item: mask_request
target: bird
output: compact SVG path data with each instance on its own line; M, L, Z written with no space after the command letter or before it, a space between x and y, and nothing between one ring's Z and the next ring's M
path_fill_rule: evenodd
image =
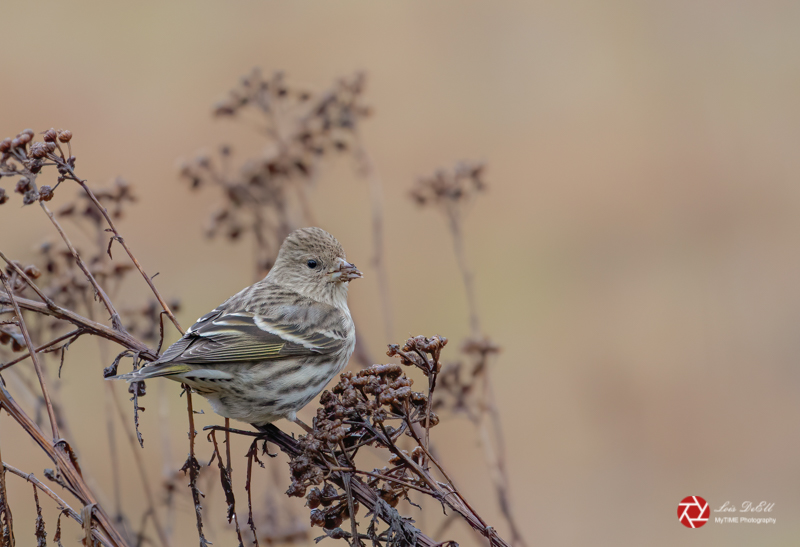
M355 328L347 303L349 282L364 276L356 266L348 262L343 248L336 238L320 228L309 227L292 231L283 242L273 266L265 278L242 290L200 318L157 359L132 372L112 377L129 383L160 377L183 383L208 400L214 411L224 417L264 427L281 418L302 424L297 418L297 412L312 400L347 364L355 348Z

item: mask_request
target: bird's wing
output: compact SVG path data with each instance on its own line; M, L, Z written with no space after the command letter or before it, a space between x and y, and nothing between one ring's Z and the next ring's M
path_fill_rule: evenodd
M198 320L181 339L171 346L153 365L166 363L183 364L222 364L259 361L295 356L331 354L341 350L347 342L347 333L337 315L345 316L340 310L331 307L325 310L326 320L321 327L316 321L308 325L301 322L262 316L251 312L215 310Z

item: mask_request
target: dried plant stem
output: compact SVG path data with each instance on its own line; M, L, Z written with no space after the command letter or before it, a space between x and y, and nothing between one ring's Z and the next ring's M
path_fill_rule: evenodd
M113 234L112 240L118 241L123 247L134 265L140 273L148 285L161 306L179 332L184 335L184 332L171 310L155 286L151 277L147 275L138 261L117 229L111 217L108 213L107 209L103 206L84 180L80 179L68 163L62 160L60 161L54 156L53 158L69 173L69 177L80 185L103 216L108 224L110 229ZM109 244L109 257L110 255L110 242ZM42 201L42 206L46 208Z
M91 320L72 311L56 305L52 307L29 299L14 297L20 308L67 321L85 330L87 334L97 335L112 341L139 354L139 357L149 360L157 359L157 354L137 339L126 332L118 331ZM0 303L11 305L11 300L7 294L0 293Z
M83 333L83 328L78 328L56 338L36 348L36 353L40 353L52 347L65 340L76 337ZM30 352L25 352L24 354L11 361L0 364L0 372L26 359L30 356Z
M485 524L464 499L455 490L446 490L412 459L397 448L388 438L384 436L382 443L389 447L394 447L393 453L406 462L425 483L430 490L426 492L462 515L472 527L490 540L491 545L501 547L509 547L507 543L495 533L493 529ZM375 511L379 503L379 499L375 491L358 478L352 475L353 470L347 470L346 474L350 476L349 490L354 498L366 507L368 511ZM271 424L260 428L267 440L279 447L282 451L291 456L299 456L301 450L296 440L288 436L275 426ZM327 478L341 488L346 489L343 471L333 471L339 467L334 466L329 469L330 474ZM436 547L440 544L420 531L417 536L417 545L424 547ZM381 432L373 430L376 437L383 437Z
M409 430L419 445L448 481L449 490L444 490L441 483L432 478L429 472L397 447L390 439L385 429L381 426L384 437L381 442L397 457L404 461L406 465L416 473L419 478L425 482L430 490L428 493L461 515L471 527L489 539L492 545L507 546L504 540L497 536L493 529L487 525L456 488L444 469L430 454L411 428ZM373 434L377 437L381 437L373 428Z
M13 531L13 518L7 493L6 478L6 466L2 459L2 455L0 452L0 462L2 462L2 467L0 470L0 509L3 513L0 516L0 544L3 547L14 547L15 541Z
M464 247L464 241L460 216L455 204L449 204L446 211L453 242L453 247L459 269L464 285L468 308L469 323L472 336L478 338L481 334L480 323L474 287L473 275L467 263Z
M243 541L236 512L235 503L235 498L232 485L232 470L230 462L230 453L229 444L226 450L226 457L224 461L220 451L216 436L216 430L212 430L208 438L213 442L214 451L209 466L216 458L220 475L220 479L227 504L227 518L229 523L234 521L239 547L243 547ZM225 434L226 442L229 442L229 419L226 418Z
M491 370L487 361L481 368L483 381L483 396L480 415L473 418L479 430L480 437L501 512L508 523L512 534L512 543L518 547L527 547L523 538L512 512L510 501L510 489L505 456L505 443L499 411L496 404L491 377ZM468 308L469 324L473 339L479 340L482 336L474 286L474 277L466 259L460 213L456 203L447 203L446 211L453 243L454 252L464 285ZM491 426L483 416L488 415Z
M15 299L7 278L4 272L0 271L0 278L10 301L15 311L18 326L24 338L39 381L47 412L51 427L53 442L56 442L59 438L58 428L54 410L48 389L43 376L42 367L23 317L20 308Z
M483 419L479 427L481 438L481 443L484 448L486 460L492 476L501 512L508 523L512 534L512 544L525 547L526 543L512 514L511 505L509 497L510 489L505 456L505 447L502 428L499 418L499 412L495 404L490 375L484 372L484 404L487 410L486 414L492 422L491 433L489 427ZM494 439L490 438L493 431Z
M358 326L355 326L356 344L352 359L359 363L364 368L369 367L373 362L371 355L364 341L365 337L360 336Z
M205 547L210 544L206 539L203 532L202 507L200 499L202 495L197 486L197 481L199 470L199 464L195 455L195 438L197 434L194 423L194 414L192 401L191 388L187 385L183 384L184 391L187 398L187 407L189 426L189 457L186 462L183 469L188 470L190 478L190 485L193 501L195 507L196 521L199 537L200 547Z
M122 497L120 481L121 477L115 430L114 426L111 400L114 396L113 387L110 382L105 382L105 391L106 397L105 408L106 414L105 418L106 422L106 429L108 438L109 456L112 474L112 491L113 489L115 519L117 523L123 523Z
M27 474L13 466L3 462L3 472L7 471L24 479L29 482L56 502L60 511L71 518L80 525L83 526L83 521L80 515L74 509L52 490L46 485L38 480L33 473ZM96 533L95 538L105 546L112 546L106 538Z
M120 467L112 409L114 396L113 384L109 382L104 382L105 392L105 417L109 451L109 457L112 473L112 487L114 500L115 520L120 525L124 524L124 516L122 508L122 495ZM97 345L102 363L108 362L108 349L101 339L97 338ZM87 313L92 317L91 308L87 308Z
M165 478L172 475L172 441L168 427L169 421L169 405L165 383L167 382L158 383L158 412L160 424L161 440L162 474ZM175 509L174 496L170 495L166 498L165 516L165 534L168 538L172 536L174 525L174 516Z
M372 263L376 270L384 322L386 340L393 340L393 316L388 283L388 276L385 259L384 242L383 195L383 189L381 180L373 163L364 146L358 130L353 128L356 144L354 153L359 166L358 170L368 181L369 185L371 208L372 238Z
M120 316L114 306L105 292L93 276L59 223L52 212L42 200L40 205L58 232L70 251L79 267L91 284L94 290L96 296L100 298L110 315L113 326L115 330L124 330L121 324Z
M150 512L154 527L159 538L160 543L165 547L169 546L170 542L168 537L164 530L156 505L155 498L151 489L150 484L140 450L137 449L137 442L133 435L128 429L123 427L124 432L130 448L129 452L133 455L134 459L147 502L147 507L145 512ZM116 395L113 383L107 381L110 397L121 422L126 422L125 414Z
M0 250L0 256L6 263L10 267L21 277L42 300L50 306L54 305L53 301L48 297L38 288L24 271L16 263L12 261Z
M97 502L96 498L82 476L77 462L77 458L68 443L61 438L50 442L31 418L27 415L6 390L4 384L0 380L0 405L32 438L55 464L62 484L66 488L79 499L83 507L93 506L93 511L89 513L97 523L99 529L92 529L93 534L106 545L113 547L125 547L129 545L114 525L112 520ZM84 521L84 529L89 525Z
M259 547L258 537L254 519L253 519L252 496L252 465L254 460L259 461L257 456L258 448L257 450L258 438L252 442L252 443L247 453L247 464L245 488L247 493L248 505L248 524L254 539L253 543L257 547Z

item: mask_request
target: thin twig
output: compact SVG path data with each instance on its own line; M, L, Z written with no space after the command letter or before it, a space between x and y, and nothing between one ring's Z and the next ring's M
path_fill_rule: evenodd
M123 427L124 433L130 448L129 453L133 454L134 459L147 502L147 509L152 512L153 525L159 538L160 543L165 547L169 546L170 542L162 524L156 505L156 501L150 486L150 483L141 453L137 448L136 440L131 432L127 428ZM119 418L122 423L126 422L124 412L115 392L114 383L108 382L110 393L110 397Z
M257 439L252 442L247 454L247 467L245 487L248 499L248 524L253 535L255 547L259 547L258 536L257 531L253 517L252 500L252 465L254 460L259 461L257 455L258 448L257 447L259 440Z
M361 138L360 133L356 125L353 129L355 140L355 147L354 154L359 165L359 171L368 180L370 193L372 233L372 263L376 270L384 322L386 340L393 340L393 315L388 283L388 274L386 266L384 245L383 194L382 182Z
M29 277L16 263L12 261L0 250L0 257L21 277L42 300L44 302L51 308L55 305L53 301L42 292Z
M118 331L91 320L63 307L57 306L51 309L45 304L28 299L17 297L15 299L20 308L36 312L43 315L47 315L67 321L77 326L85 329L87 333L103 337L133 351L138 352L141 357L151 361L157 359L158 355L144 344L126 332ZM7 294L0 293L0 304L6 304L11 305L11 301Z
M512 543L518 547L526 547L526 543L513 515L509 498L510 489L504 455L505 447L500 416L495 400L489 363L485 362L480 370L484 381L483 400L480 409L481 413L489 416L494 432L494 441L492 441L489 426L479 414L477 421L481 442L485 452L487 464L490 469L501 512L508 523L512 533ZM473 340L482 338L472 272L466 260L460 213L458 203L446 202L446 208L455 256L463 280L468 309L469 322ZM482 358L487 359L485 353Z
M479 315L477 311L477 304L474 287L473 274L468 266L465 253L461 222L460 216L455 204L448 203L447 214L450 229L453 241L453 246L460 273L461 273L466 295L468 308L470 330L473 337L479 337L481 333Z
M40 353L67 339L80 336L84 332L83 328L77 328L59 337L36 348L36 353ZM11 361L0 364L0 372L26 359L31 355L27 352ZM57 348L50 351L56 351L61 348Z
M103 535L107 537L106 544L115 547L125 547L129 545L114 525L112 521L101 506L97 504L96 498L86 483L77 464L77 458L68 443L64 440L48 441L43 433L36 424L22 409L11 396L0 378L0 405L32 438L56 465L61 484L80 500L82 506L94 506L92 514L98 525L99 530L93 529L93 533L101 532L99 536L101 540Z
M56 502L60 511L70 517L81 526L83 526L83 522L79 514L65 501L46 485L38 480L33 473L27 474L15 467L5 462L2 462L3 469L22 478L29 482ZM107 539L101 535L95 529L95 539L99 540L104 545L111 546Z
M202 507L200 499L203 495L197 487L197 481L199 470L199 464L195 455L195 438L197 433L194 424L194 414L192 402L191 389L188 385L184 384L183 385L187 399L187 407L189 426L189 457L182 468L185 472L188 471L190 478L190 486L195 509L196 521L200 543L200 547L205 547L210 544L203 534Z
M100 298L110 315L112 325L115 330L126 331L122 325L119 314L110 300L108 296L93 276L59 223L56 219L53 213L47 206L44 201L40 201L40 205L60 235L62 239L67 246L79 267L89 281L93 288L96 295Z
M154 284L151 277L147 275L140 264L117 229L111 217L108 212L85 182L76 175L72 167L67 162L62 159L59 161L54 155L53 159L56 161L69 173L69 177L80 185L94 204L102 214L108 224L113 235L112 241L116 240L122 245L131 260L146 282L155 296L162 308L167 314L172 322L180 333L184 335L184 332L167 303L166 303Z
M14 308L16 315L19 328L24 338L38 378L51 426L53 442L59 439L58 427L49 392L43 376L42 367L20 309L9 284L8 279L4 272L0 271L0 280L1 280L11 304Z
M396 455L403 459L409 459L415 471L432 489L441 493L440 499L464 516L472 527L489 539L492 545L503 547L509 547L509 545L481 520L468 505L455 504L449 500L454 492L444 492L432 478L406 455L397 449ZM257 427L263 432L266 439L277 446L288 455L296 457L303 453L297 441L287 435L275 426L271 424ZM375 511L379 499L375 491L358 478L351 476L350 487L353 496L370 511ZM424 547L435 547L440 544L420 531L417 536L417 545ZM328 478L344 490L342 472L331 472ZM382 437L381 433L373 431L377 437ZM459 503L464 501L459 495Z
M2 462L2 466L0 470L0 508L2 511L0 527L0 544L4 547L14 547L15 543L13 528L13 518L8 497L6 482L6 468L5 464L2 460L2 455L0 452L0 462Z

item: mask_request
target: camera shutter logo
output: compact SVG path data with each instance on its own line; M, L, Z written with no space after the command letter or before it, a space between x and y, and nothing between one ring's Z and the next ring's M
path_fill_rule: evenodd
M699 496L688 496L681 501L678 507L677 513L680 521L683 525L689 528L699 528L706 524L709 518L710 512L710 508L706 500Z

